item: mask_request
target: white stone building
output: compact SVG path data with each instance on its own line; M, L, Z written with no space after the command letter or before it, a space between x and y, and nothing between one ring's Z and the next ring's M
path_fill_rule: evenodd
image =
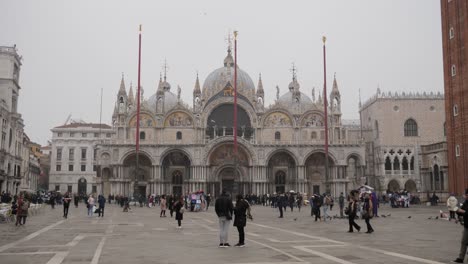
M1 134L0 141L0 192L6 191L14 194L18 193L21 182L21 176L27 168L24 167L22 156L24 146L23 141L23 132L24 126L22 116L17 112L18 105L20 86L19 82L20 78L21 58L18 54L15 46L11 47L0 46L0 130Z
M324 129L324 106L321 94L309 96L301 91L297 76L293 72L293 77L282 96L277 86L275 104L264 106L264 95L266 91L275 91L274 87L264 90L260 76L257 87L248 74L238 67L238 131L239 157L235 159L233 153L233 94L234 62L229 50L222 66L208 75L201 88L197 75L194 86L192 106L189 106L180 99L180 87L175 95L165 75L151 97L142 101L139 139L141 144L139 158L140 170L136 170L135 134L136 128L136 104L132 86L128 91L123 78L116 99L112 128L114 132L111 141L99 146L99 161L102 178L102 190L104 194L118 194L183 193L202 189L207 193L219 194L223 187L234 193L270 193L294 190L307 193L323 193L328 189L335 195L349 190L364 183L365 149L360 140L360 129L354 125L344 125L341 118L341 98L336 78L331 86L329 97L329 163L330 169L328 181L325 176Z
M49 190L61 191L62 193L69 192L84 194L101 192L98 189L100 182L98 181L97 174L98 161L96 159L96 144L110 139L114 132L109 125L101 124L78 123L72 123L56 127L51 130L53 134L52 139L50 162L49 183Z
M364 139L366 143L367 174L369 178L369 183L381 191L397 191L405 189L411 192L440 191L446 191L447 185L447 174L446 145L444 150L445 134L444 130L445 120L444 95L437 93L415 93L381 93L379 88L376 94L360 107L360 114Z

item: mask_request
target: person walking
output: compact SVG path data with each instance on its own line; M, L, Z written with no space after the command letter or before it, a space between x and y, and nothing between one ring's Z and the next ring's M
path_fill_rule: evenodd
M166 196L164 195L162 195L160 201L160 207L161 211L160 212L160 217L166 217L165 213L167 205L166 204Z
M98 203L99 207L98 212L98 217L102 217L104 216L104 212L106 200L104 196L103 195L99 195L98 198Z
M250 204L245 200L241 194L238 194L236 198L236 204L234 208L234 226L236 226L239 234L239 242L234 246L239 247L244 247L245 245L245 234L244 229L246 225L247 219L247 217L251 218L250 209Z
M454 194L455 193L451 193L448 199L447 200L447 206L450 214L449 219L450 222L452 220L450 219L455 219L455 215L458 208L457 207L458 201Z
M341 192L339 198L340 215L340 218L344 218L343 209L344 211L344 204L345 198L343 194L343 192Z
M357 213L357 206L356 201L354 196L350 196L350 200L347 211L348 211L349 229L348 233L349 232L351 233L355 231L353 231L353 227L357 229L358 231L359 232L361 228L355 221L355 220Z
M20 221L20 225L25 225L27 216L28 216L28 212L30 205L30 204L27 198L23 198L23 202L21 206L21 210L19 214Z
M303 197L299 192L297 198L297 204L298 210L300 213L302 205L303 201Z
M52 209L56 208L55 207L56 199L56 195L53 193L52 193L49 199L49 203L50 203Z
M464 223L463 236L462 234L461 246L459 254L459 257L452 262L457 263L464 263L464 259L466 255L468 244L468 193L468 189L466 189L465 192L465 200L461 208L457 210L457 213L462 216L463 216Z
M94 206L95 204L95 200L92 195L93 194L89 195L89 197L87 201L88 217L92 217L94 212L93 211Z
M185 209L184 204L184 200L183 196L180 196L178 200L179 201L176 201L173 207L174 207L175 215L175 221L176 219L178 224L177 228L182 229L181 222L183 220L183 216Z
M216 199L215 204L215 211L218 217L220 229L219 237L220 241L219 248L225 248L230 246L228 242L228 235L230 223L232 219L233 209L233 204L231 198L228 193L226 189L223 189L220 197Z
M168 199L168 205L170 213L170 217L172 218L173 217L173 213L174 209L173 206L175 201L174 200L174 196L172 195L170 195Z
M63 198L63 218L66 218L67 220L69 209L69 207L71 202L71 198L68 192L66 193L65 194Z
M17 205L18 203L16 218L15 226L21 225L21 220L22 210L24 202L23 195L21 194L18 199Z
M285 198L284 194L280 194L277 200L279 210L280 214L279 218L283 218L283 204L285 201L284 196Z
M319 220L321 221L321 214L322 198L318 195L314 195L313 203L314 209L315 221L316 223L318 219Z
M330 218L328 214L328 210L329 210L332 203L331 198L329 194L324 194L324 198L323 213L323 218L325 222L328 219L326 218Z
M370 224L370 220L373 216L373 204L371 199L369 193L365 193L364 197L363 210L363 217L365 220L367 227L367 232L365 233L373 233L374 231L371 225Z

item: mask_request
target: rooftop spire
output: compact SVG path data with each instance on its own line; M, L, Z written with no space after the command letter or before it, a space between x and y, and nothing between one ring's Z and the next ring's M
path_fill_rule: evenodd
M163 65L164 73L164 82L166 82L167 74L168 66L167 65L167 61L165 58L164 67Z
M259 75L259 79L257 87L257 93L258 97L260 95L264 95L264 91L262 82L261 73Z
M333 83L332 90L338 90L338 87L336 79L336 71L334 74L334 79Z
M133 93L132 82L130 85L129 93L128 97L129 95L129 103L133 105L135 101Z
M124 75L124 74L122 71L122 76L121 81L120 88L119 92L125 91Z
M197 73L196 80L195 84L194 91L193 90L194 95L199 94L201 94L200 83L199 84L198 70Z

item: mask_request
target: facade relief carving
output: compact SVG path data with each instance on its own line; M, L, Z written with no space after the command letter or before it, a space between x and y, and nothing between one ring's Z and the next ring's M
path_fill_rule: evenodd
M165 124L166 128L167 126L178 127L189 127L193 125L193 121L191 117L187 114L183 112L176 112L174 113L173 113L166 118Z
M292 126L292 122L288 115L285 114L281 112L275 112L270 114L269 114L265 120L264 125L266 127L288 127Z

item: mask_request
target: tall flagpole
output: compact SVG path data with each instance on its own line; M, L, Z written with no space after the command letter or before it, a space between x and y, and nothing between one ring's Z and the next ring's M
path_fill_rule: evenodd
M137 189L137 188L136 184L138 179L139 165L139 153L140 125L140 97L141 91L140 93L141 85L140 81L141 65L141 40L142 26L140 23L139 30L139 41L138 62L138 77L137 98L137 110L136 131L136 136L135 134L136 140L136 169L135 174L134 195Z
M238 173L238 153L237 132L237 36L238 32L234 30L233 35L234 33L234 121L233 119L234 127L234 134L233 132L234 140L234 156L235 170L234 174L236 179L237 179Z
M324 102L325 130L325 184L326 188L325 188L327 193L330 193L329 172L328 155L329 157L328 146L329 148L328 133L328 108L327 96L326 75L326 44L325 46L326 41L326 37L324 36L322 37L323 45L323 54L324 76L324 89L323 94Z
M234 31L234 80L234 154L237 155L238 146L237 145L237 36L238 32Z

